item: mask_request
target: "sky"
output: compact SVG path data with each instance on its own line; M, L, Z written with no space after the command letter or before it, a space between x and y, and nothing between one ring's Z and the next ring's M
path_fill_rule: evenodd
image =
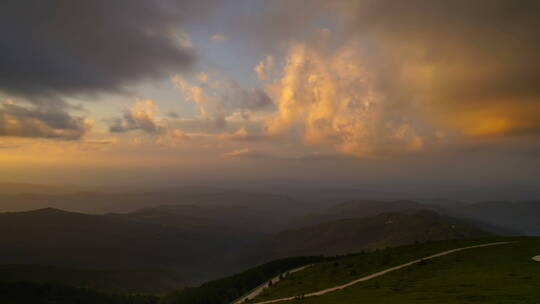
M397 185L448 187L510 186L535 187L540 181L540 9L539 1L481 0L432 1L350 0L229 0L92 0L3 0L0 9L0 180L59 184L74 183L94 185L134 183L149 186L230 182L281 181L349 186L390 187Z

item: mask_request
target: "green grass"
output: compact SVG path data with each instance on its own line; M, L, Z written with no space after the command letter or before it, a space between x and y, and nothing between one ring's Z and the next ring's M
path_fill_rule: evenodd
M309 269L292 275L264 292L255 302L266 300L300 295L346 283L360 277L413 260L450 249L483 243L508 240L517 240L521 242L515 244L473 249L430 260L424 265L415 265L351 287L319 297L296 300L305 303L400 303L540 303L540 263L532 261L531 257L540 254L540 238L488 238L488 239L444 241L398 247L360 255L346 257L337 261L318 264Z
M227 304L245 294L259 285L271 278L278 275L287 270L301 266L326 260L326 258L320 256L318 257L294 257L277 260L255 267L234 275L205 283L198 287L188 288L168 294L161 299L161 304Z

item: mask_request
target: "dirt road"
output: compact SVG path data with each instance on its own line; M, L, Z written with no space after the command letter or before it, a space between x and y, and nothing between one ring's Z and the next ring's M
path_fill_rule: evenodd
M264 291L264 289L269 287L270 280L271 281L273 285L274 284L280 281L281 276L287 274L285 273L291 274L302 270L308 267L313 266L311 265L307 265L305 266L299 267L286 272L279 275L271 279L260 285L254 289L249 293L246 295L234 301L233 304L238 304L243 302L249 299L253 299L254 298Z
M355 284L369 280L400 269L419 263L422 261L444 256L450 254L461 251L471 249L492 246L508 244L516 242L496 242L494 243L490 243L478 245L459 248L446 251L423 258L419 259L394 267L357 279L345 284L326 289L311 293L303 295L303 298L323 295L334 291L343 289ZM256 302L253 304L266 304L297 299L300 297L298 296L292 296L294 297L283 298L272 300L265 301L261 302ZM540 262L540 256L534 258L539 258Z

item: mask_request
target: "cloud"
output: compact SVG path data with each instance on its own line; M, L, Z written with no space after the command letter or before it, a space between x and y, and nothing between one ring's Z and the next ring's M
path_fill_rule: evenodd
M167 117L174 119L180 118L180 115L177 113L173 111L167 113Z
M325 42L315 46L303 43L295 43L289 50L284 68L279 78L275 79L269 86L278 104L278 113L267 121L267 133L274 136L290 133L300 133L303 140L308 144L333 146L339 151L360 156L371 156L416 151L423 147L424 138L407 116L407 110L396 113L391 110L393 103L376 87L376 83L363 61L355 44L346 44L333 50L328 50ZM322 39L327 39L328 33L324 33Z
M179 75L175 75L171 80L181 91L186 100L195 103L202 118L213 123L215 129L222 130L227 126L227 117L237 112L242 112L245 119L249 119L251 112L265 111L271 109L273 103L271 99L264 90L257 88L250 90L244 89L234 82L230 82L228 86L221 85L217 84L211 87L205 84L210 80L205 73L203 79L199 78L202 84L192 84Z
M219 135L218 137L220 140L229 141L258 141L266 138L266 136L264 135L259 135L249 134L246 129L245 127L242 127L236 131L232 133L224 133Z
M208 81L208 75L206 73L202 72L200 72L197 77L199 81L203 83L207 83Z
M184 78L177 74L171 79L173 83L180 89L183 94L185 99L188 101L194 102L197 106L199 112L204 119L209 119L213 116L221 116L222 108L222 104L221 100L217 97L207 94L204 87L197 85L193 85L186 81Z
M223 157L234 158L250 158L255 159L264 158L268 158L272 157L270 155L253 151L248 148L243 148L245 149L236 149L230 152L225 153L222 155Z
M540 3L536 1L479 0L473 1L424 1L418 0L397 2L386 0L338 1L337 6L345 17L347 29L353 39L369 41L380 55L379 61L389 63L388 68L396 76L384 75L385 71L379 71L385 81L380 83L396 94L408 94L421 103L434 122L455 129L468 136L499 136L533 134L540 134L540 41L537 37L540 26Z
M236 85L234 87L235 91L233 96L231 99L239 101L238 103L233 105L233 109L247 110L251 110L255 111L262 110L270 108L273 104L272 100L265 91L259 88L255 88L251 90L245 90Z
M540 26L540 4L536 1L479 0L435 1L348 0L316 1L273 1L264 10L230 21L235 33L261 48L255 51L274 54L261 60L254 69L259 79L267 83L265 90L278 105L279 113L266 123L270 135L297 134L308 144L330 146L342 152L357 155L378 155L414 152L450 141L457 144L470 138L491 138L505 141L512 137L540 136L540 41L537 37ZM275 62L282 54L276 50L288 45L284 66ZM320 23L330 24L330 30L320 30ZM240 134L229 138L243 138Z
M190 137L183 131L179 129L176 129L172 132L171 137L175 140L190 140Z
M117 138L109 138L105 139L87 139L82 142L86 144L99 145L108 145L115 144L118 142Z
M158 137L157 138L154 142L154 144L156 144L160 146L174 146L180 143L191 140L191 137L186 134L183 130L179 129L174 129Z
M146 100L136 100L135 104L130 108L126 110L121 118L108 119L110 133L123 133L131 131L139 131L149 136L144 139L140 137L132 138L133 142L138 144L147 143L156 144L160 146L172 146L178 143L192 139L181 129L172 127L168 119L165 117L160 116L160 110L151 98ZM173 118L175 121L179 118ZM170 113L167 116L171 117Z
M133 130L140 130L146 133L153 134L161 134L166 132L166 126L162 125L160 121L155 117L160 111L152 100L148 99L149 100L137 100L132 108L127 109L124 113L122 118L116 118L109 121L110 125L108 130L113 133L121 133Z
M261 27L248 27L253 37L265 33L266 44L277 45L293 41L310 42L306 30L313 32L317 29L315 20L328 19L334 22L332 29L338 39L330 41L332 47L339 49L342 45L356 43L360 58L375 79L375 86L397 105L414 104L426 119L435 127L456 131L465 137L497 137L502 139L514 136L536 136L540 134L540 64L540 41L537 37L540 26L540 2L532 0L518 1L498 0L450 1L438 0L430 1L354 0L316 1L291 4L287 1L276 1L267 11L271 14L254 15L249 18L261 19ZM275 29L269 26L272 20L285 20ZM305 6L301 11L295 10L294 5ZM289 32L279 27L286 24Z
M0 149L15 149L21 147L21 145L6 143L4 143L0 142Z
M82 138L92 125L85 117L73 116L61 109L55 109L47 107L27 106L18 105L10 101L0 104L0 136L46 138L68 140L76 140Z
M0 13L0 51L0 89L10 94L38 98L118 91L122 90L124 86L144 80L167 76L174 71L190 69L196 58L193 48L181 45L182 29L182 22L191 21L211 12L217 1L192 1L188 0L174 1L119 0L115 1L99 0L92 1L78 0L54 0L45 2L38 0L25 1L7 0L2 2Z
M250 150L246 148L247 149L237 149L230 152L224 153L223 156L226 157L236 157L245 155L250 153Z
M254 69L259 79L263 81L267 79L273 71L274 67L274 60L272 56L267 56L264 61L262 59Z
M211 36L211 40L214 41L220 42L228 40L228 37L224 36L225 35L216 34Z

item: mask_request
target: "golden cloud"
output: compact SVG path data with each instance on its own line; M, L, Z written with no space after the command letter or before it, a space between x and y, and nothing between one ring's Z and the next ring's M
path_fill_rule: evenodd
M333 146L339 151L360 156L369 156L408 151L415 151L423 147L423 139L411 124L398 117L393 117L388 111L388 101L377 89L371 74L366 68L355 44L348 44L335 51L329 51L302 43L296 43L289 49L285 65L280 78L268 85L268 90L274 95L278 105L278 114L267 122L267 132L271 135L281 135L294 129L300 130L304 141L309 144Z

